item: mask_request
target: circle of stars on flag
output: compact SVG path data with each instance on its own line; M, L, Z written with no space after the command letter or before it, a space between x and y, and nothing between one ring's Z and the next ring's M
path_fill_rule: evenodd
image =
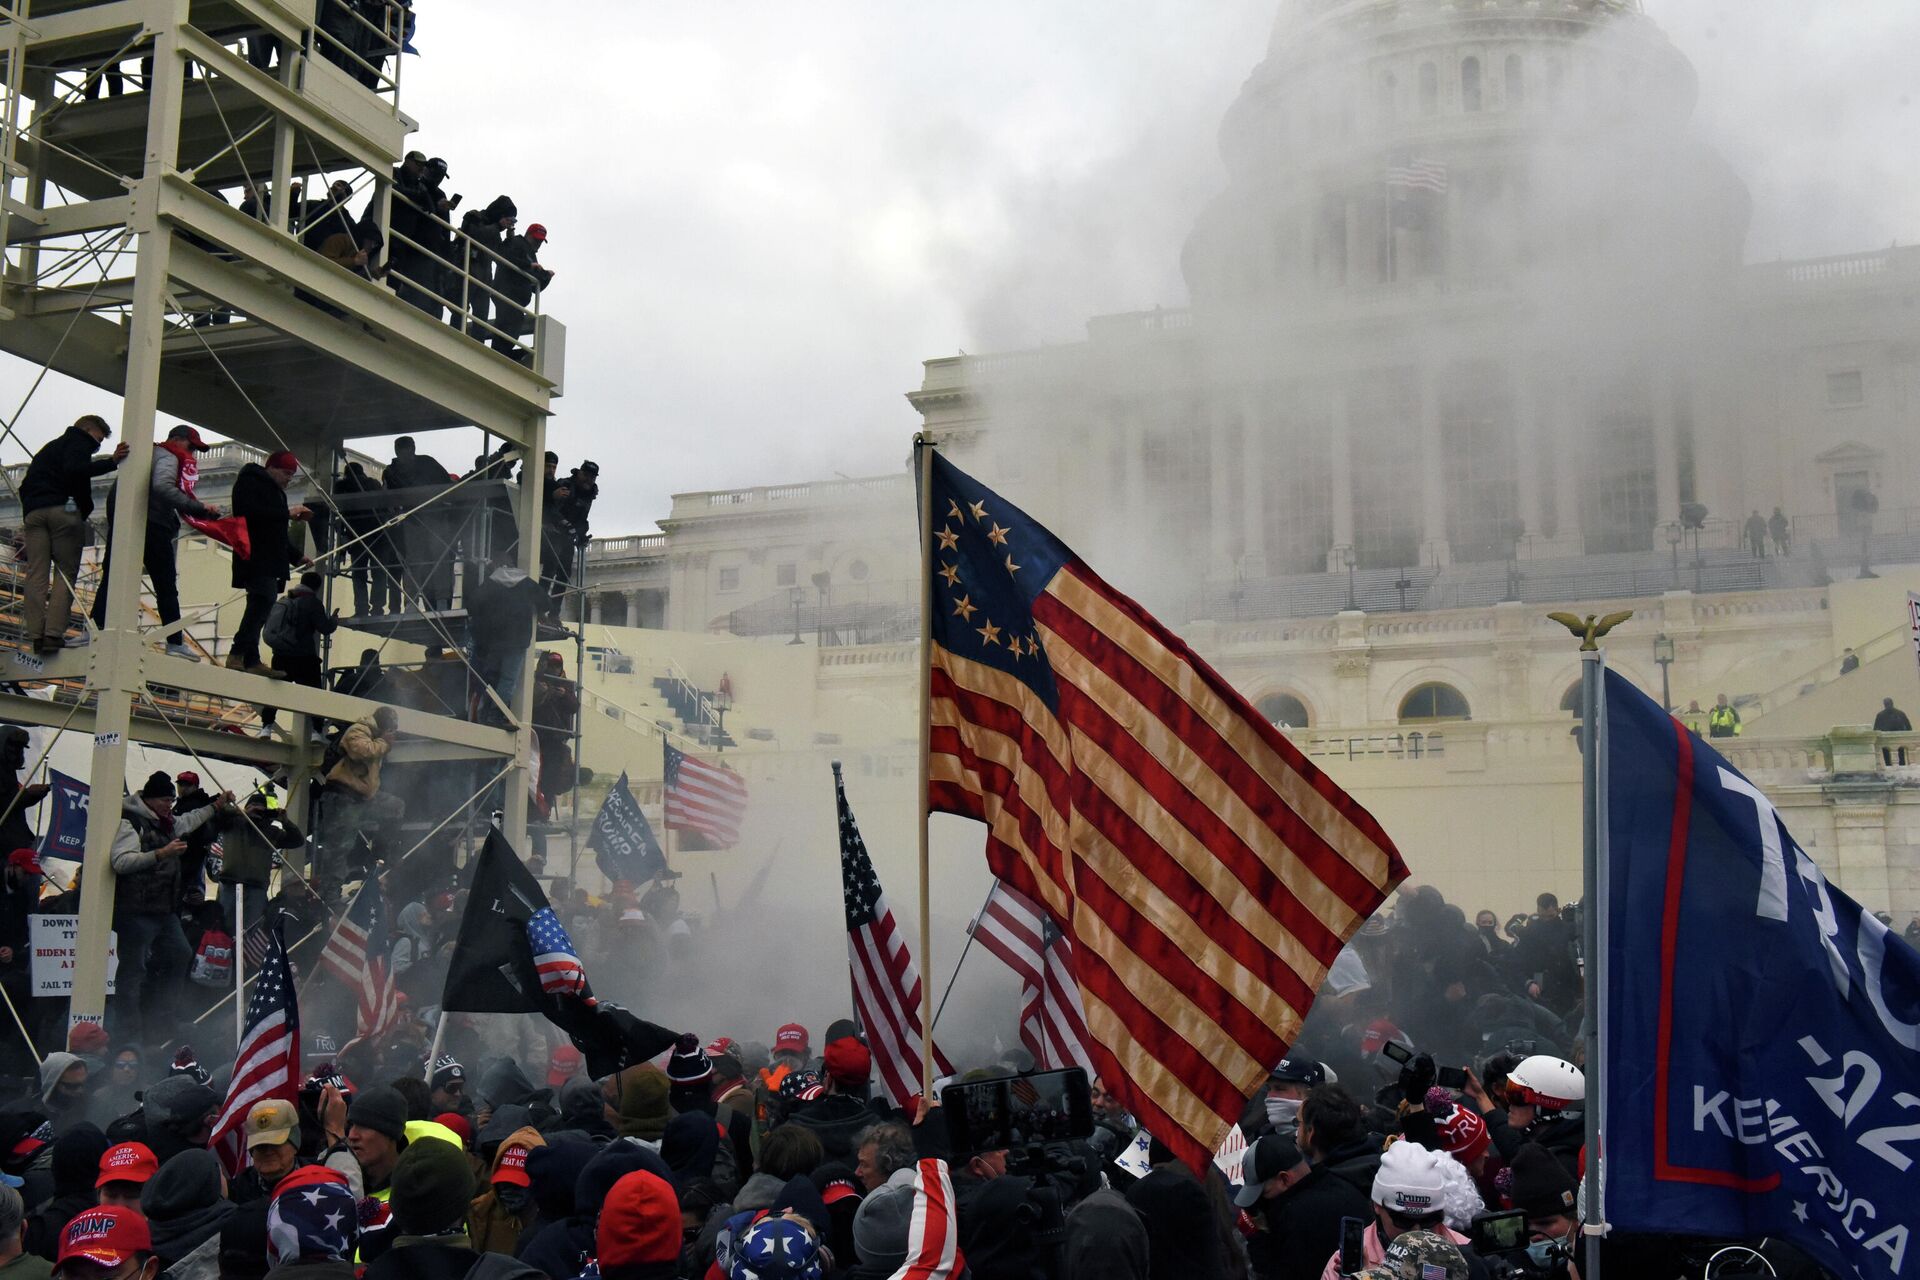
M966 590L958 560L960 538L969 520L982 527L986 541L996 547L1009 579L1017 576L1024 567L1015 561L1007 539L1011 530L992 520L983 501L963 505L950 498L941 529L934 532L937 565L934 576L942 580L952 614L979 636L984 646L1001 646L1014 659L1039 658L1042 652L1036 634L1008 634L980 609ZM957 562L948 562L939 557L951 551ZM980 626L973 626L976 614L980 615Z

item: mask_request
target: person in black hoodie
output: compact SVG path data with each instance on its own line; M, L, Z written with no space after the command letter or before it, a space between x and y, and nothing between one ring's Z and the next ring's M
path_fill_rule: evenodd
M1186 1280L1224 1280L1226 1273L1221 1255L1220 1239L1214 1228L1213 1208L1203 1187L1186 1167L1165 1163L1126 1189L1126 1201L1139 1213L1146 1226L1150 1249L1150 1276L1179 1276Z
M273 652L273 668L295 684L316 689L325 687L323 662L320 651L322 637L333 634L340 622L339 610L327 611L320 595L322 580L320 573L307 570L275 606L281 611L277 628L263 629L263 635ZM277 721L277 708L269 704L260 707L261 738L269 737ZM310 720L310 737L316 744L326 741L321 720Z
M51 1163L54 1197L31 1214L28 1220L25 1241L26 1251L51 1261L56 1256L60 1234L73 1217L98 1204L97 1181L100 1161L111 1145L103 1132L90 1122L82 1122L54 1140Z
M1247 1245L1253 1272L1261 1280L1315 1280L1323 1270L1325 1258L1340 1247L1342 1218L1372 1219L1372 1206L1369 1197L1325 1168L1311 1166L1296 1144L1285 1135L1271 1134L1258 1139L1242 1158L1245 1181L1235 1204L1253 1217L1259 1229Z
M456 242L454 262L455 269L464 268L471 281L455 281L456 291L464 284L468 312L474 323L466 325L467 331L478 341L485 342L489 333L484 325L491 313L491 290L497 287L495 280L496 255L500 254L507 236L513 232L517 222L517 207L510 197L501 194L483 208L470 210L463 216L460 226L461 239ZM448 295L459 302L461 294L457 291ZM464 318L456 315L455 322L462 323Z
M510 708L526 668L526 656L534 638L536 617L548 599L541 583L513 565L498 565L473 591L467 606L474 669Z
M824 1061L828 1091L826 1097L798 1106L790 1121L813 1132L819 1138L828 1160L854 1162L858 1155L857 1138L881 1118L867 1100L866 1089L871 1069L871 1051L854 1036L844 1036L827 1044Z
M92 480L115 469L130 451L123 442L105 459L94 457L112 430L103 418L89 413L34 454L19 485L26 564L22 626L23 637L40 653L52 653L64 646L89 515L93 511Z
M290 521L307 521L313 513L304 505L289 505L285 491L300 467L291 452L279 451L269 456L263 464L248 463L238 472L232 492L233 514L245 519L250 545L250 556L233 560L231 585L246 592L245 608L228 653L227 666L257 675L281 678L261 661L260 635L277 597L285 586L294 564L306 560L289 535Z
M547 241L547 230L542 224L533 223L525 234L508 235L503 241L500 250L503 260L495 266L495 287L501 296L495 299L497 331L490 336L490 343L497 352L525 363L530 363L530 355L520 350L516 339L532 329L525 309L535 293L542 292L551 282L556 273L538 262L538 253Z
M388 535L401 553L401 572L409 595L424 597L424 605L410 598L394 605L395 611L420 607L441 611L450 605L453 573L451 547L453 535L443 511L431 508L408 515ZM388 492L424 489L436 489L454 482L451 473L431 455L420 454L412 437L402 436L394 441L395 456L384 470L383 481ZM396 506L416 505L432 497L429 493L415 493Z
M216 1235L237 1206L225 1197L226 1181L217 1159L209 1150L186 1150L166 1160L141 1191L141 1208L152 1234L154 1252L168 1268Z

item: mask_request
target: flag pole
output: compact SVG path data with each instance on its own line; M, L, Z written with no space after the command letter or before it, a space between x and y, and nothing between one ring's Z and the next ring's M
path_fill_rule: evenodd
M1604 1136L1605 1064L1602 1035L1605 1018L1606 983L1604 901L1611 884L1606 868L1607 836L1604 824L1605 793L1604 656L1596 641L1632 615L1629 611L1600 620L1590 616L1576 630L1571 614L1554 617L1582 639L1581 729L1583 816L1582 972L1585 1008L1585 1055L1587 1090L1584 1109L1586 1164L1584 1179L1585 1211L1582 1231L1587 1244L1579 1267L1584 1280L1602 1280L1601 1242L1607 1230L1601 1172Z
M668 869L672 869L673 842L672 837L673 827L667 818L665 797L667 782L667 758L669 742L667 733L662 729L661 736L663 769L662 822L662 857Z
M922 1095L931 1100L934 1064L933 1029L930 900L930 733L933 588L932 481L934 442L924 431L915 435L915 459L918 476L919 527L921 547L921 612L919 646L919 763L917 781L920 955L918 968L922 977Z
M244 988L245 948L245 916L244 907L247 885L236 883L234 889L236 940L233 951L233 964L235 979L236 1052L245 1038L245 1001L239 997Z
M425 1082L431 1085L436 1063L441 1053L447 1024L450 1015L443 1007L439 1012L434 1036L425 1067Z
M937 1023L953 990L960 972L975 940L977 930L999 887L999 881L996 879L967 932L967 939L953 972L947 984L938 1007L933 1014L933 1024Z

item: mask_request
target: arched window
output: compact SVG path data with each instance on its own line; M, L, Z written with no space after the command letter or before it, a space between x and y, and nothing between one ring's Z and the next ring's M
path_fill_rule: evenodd
M1471 716L1468 701L1458 690L1444 683L1429 683L1418 686L1404 698L1399 709L1398 721L1402 724L1420 724L1469 720Z
M1462 101L1464 110L1468 112L1480 112L1483 106L1482 69L1480 60L1476 57L1468 57L1461 63Z
M1565 692L1560 700L1559 709L1571 713L1576 719L1580 718L1581 712L1582 682L1576 680Z
M1268 721L1282 728L1294 729L1310 727L1311 721L1310 714L1302 701L1291 694L1275 693L1261 698L1256 707Z
M1397 78L1390 73L1383 77L1380 83L1378 107L1380 119L1384 123L1391 123L1397 118Z
M1524 64L1519 54L1510 54L1505 58L1504 71L1506 101L1509 109L1519 109L1524 107L1526 102L1526 88Z
M1423 115L1432 116L1438 113L1438 76L1437 67L1432 63L1423 63L1420 69L1420 108Z

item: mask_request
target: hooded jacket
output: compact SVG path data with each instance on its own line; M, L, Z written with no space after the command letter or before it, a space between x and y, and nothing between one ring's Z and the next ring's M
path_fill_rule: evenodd
M551 1091L534 1086L515 1059L506 1056L494 1061L482 1074L477 1091L494 1110L509 1105L519 1105L531 1108L545 1105L551 1099Z
M657 1147L664 1134L669 1116L667 1097L669 1085L665 1073L651 1066L642 1066L623 1073L616 1127L621 1136L635 1138Z
M1143 1220L1121 1194L1105 1188L1087 1197L1066 1216L1065 1280L1148 1280L1149 1244Z
M535 618L548 593L538 580L511 566L500 566L475 588L469 610L469 630L476 647L509 654L528 648L533 642Z
M298 656L318 659L321 636L333 634L338 623L327 611L318 592L302 583L296 583L288 591L286 597L286 621L297 642L286 650L274 649L275 657Z
M524 1189L527 1199L518 1211L508 1207L491 1181L499 1172L503 1156L512 1147L519 1146L530 1150L547 1145L545 1139L535 1128L528 1126L515 1129L500 1144L491 1164L487 1188L472 1201L469 1217L469 1235L476 1251L513 1255L522 1235L535 1221L539 1213L532 1202L531 1189Z
M328 780L368 799L379 793L382 764L392 745L378 732L375 714L353 722L339 739L340 759L328 775Z
M138 795L123 799L122 818L111 848L110 861L117 878L114 915L171 915L177 908L181 884L181 866L178 857L156 858L155 851L176 838L183 839L215 818L220 810L211 805L183 814L175 814L170 825L163 823Z
M50 1107L55 1089L64 1073L74 1066L82 1064L82 1059L77 1055L62 1051L55 1051L47 1054L40 1065L38 1073L38 1084L40 1100L43 1105Z
M141 1210L148 1221L154 1252L169 1267L215 1236L237 1206L221 1197L221 1172L217 1158L206 1150L192 1149L169 1158L146 1184L141 1195Z
M1161 1166L1128 1188L1125 1198L1145 1222L1151 1253L1150 1274L1189 1277L1193 1280L1221 1280L1225 1273L1213 1220L1213 1208L1204 1189L1189 1171Z
M231 490L232 514L245 519L251 551L249 558L233 557L230 586L254 590L276 589L287 580L298 553L289 533L290 506L285 492L260 463L247 463L239 470Z
M828 1160L851 1160L857 1158L854 1142L860 1133L880 1120L869 1104L851 1095L831 1094L812 1102L798 1107L790 1117L791 1122L814 1133L820 1140Z

